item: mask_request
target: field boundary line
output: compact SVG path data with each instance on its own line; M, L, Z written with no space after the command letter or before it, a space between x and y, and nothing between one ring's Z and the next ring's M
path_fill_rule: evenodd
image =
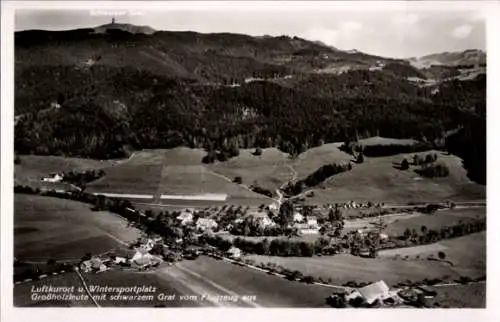
M85 280L81 274L78 268L75 268L75 270L79 277L82 282L83 285L87 293L92 301L97 307L101 307L92 295L85 281Z

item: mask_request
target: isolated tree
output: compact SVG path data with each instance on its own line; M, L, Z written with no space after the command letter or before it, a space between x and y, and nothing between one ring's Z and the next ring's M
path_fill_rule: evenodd
M418 237L418 233L417 233L416 229L412 229L411 236L412 234L412 241L414 242L416 241Z
M408 228L406 228L403 234L403 235L405 239L405 240L409 240L412 234L410 229Z
M438 253L438 257L442 260L444 260L446 258L446 254L442 251L441 251Z
M229 150L228 148L229 157L235 157L239 155L240 151L239 152L239 147L235 144L234 143L230 145Z
M406 158L401 162L401 169L404 170L408 170L409 168L409 164Z
M283 229L286 229L288 225L293 219L293 210L294 212L293 206L289 201L285 201L280 207L279 212L278 222Z
M238 177L235 177L233 181L236 183L241 184L242 184L242 177L240 176L236 176Z
M428 231L427 227L424 225L422 226L421 227L421 231L423 235L426 235Z
M430 163L434 161L432 154L427 154L425 158L425 163Z
M259 147L257 147L253 153L253 155L258 156L262 155L262 149Z
M364 161L364 156L362 152L359 152L357 157L356 161L358 164L362 164Z

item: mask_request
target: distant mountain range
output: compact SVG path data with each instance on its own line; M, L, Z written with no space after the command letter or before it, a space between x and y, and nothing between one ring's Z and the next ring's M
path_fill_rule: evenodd
M105 33L109 30L115 29L125 31L134 34L144 34L148 35L152 34L156 32L156 30L148 26L138 26L131 24L124 24L112 22L112 23L99 26L95 28L94 29L96 33Z
M459 52L447 52L432 54L424 56L417 58L411 58L407 60L414 66L418 68L425 68L429 67L433 65L441 66L456 66L479 65L486 65L486 53L481 50L472 49Z

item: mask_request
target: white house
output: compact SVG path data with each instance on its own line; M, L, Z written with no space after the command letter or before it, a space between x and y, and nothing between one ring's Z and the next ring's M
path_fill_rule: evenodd
M131 263L136 265L140 267L143 267L151 265L162 261L157 257L150 254L147 250L142 247L138 247L140 248L136 248L136 252L132 258Z
M42 181L46 182L50 182L54 183L57 182L61 182L63 180L63 176L61 174L57 173L55 174L53 174L52 177L44 177L43 176Z
M126 263L127 261L127 259L126 258L117 256L116 258L115 256L114 262L115 264Z
M279 208L279 204L277 203L273 203L269 205L269 210L273 211L277 211Z
M233 246L227 251L227 255L231 258L240 258L241 254L241 250L240 249Z
M215 221L215 220L208 218L199 218L196 223L197 230L198 229L203 230L216 229L218 225Z
M80 269L85 272L89 272L94 271L101 272L107 270L106 266L101 259L95 256L89 260L83 261L80 266Z
M193 213L191 209L185 209L187 210L183 210L176 218L181 221L181 224L184 225L191 223L193 220Z
M306 223L296 223L292 226L297 229L299 234L303 235L307 235L318 234L319 232L319 231L318 227L312 227L310 226Z
M388 239L388 235L383 233L380 233L379 235L380 239L385 241L386 240Z
M304 220L304 216L298 212L295 212L293 216L294 223L295 222L302 222Z

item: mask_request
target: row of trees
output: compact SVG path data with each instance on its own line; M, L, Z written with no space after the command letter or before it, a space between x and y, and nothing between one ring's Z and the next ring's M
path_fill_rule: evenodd
M347 141L339 148L343 151L352 155L355 155L356 152L361 153L368 157L377 157L390 156L399 154L403 154L419 152L427 151L433 149L438 148L435 144L427 142L419 142L412 144L389 144L385 145L381 144L377 145L363 145L357 142Z
M396 245L395 247L411 245L421 245L438 242L439 240L460 237L466 235L483 231L486 229L486 220L474 220L476 221L460 222L458 224L451 226L446 226L438 230L433 229L429 229L425 226L421 226L420 230L407 228L401 236L396 237L393 241L399 240L405 242L401 245Z
M304 241L279 238L270 239L265 238L259 241L254 241L239 237L235 238L232 242L220 236L215 235L211 236L205 234L200 240L223 251L227 251L233 246L240 248L242 251L247 253L271 256L287 256L310 257L317 254L333 255L341 251L340 245L332 244L329 239L321 237L314 243Z
M352 170L352 166L350 162L345 162L338 164L334 163L325 165L321 167L304 179L288 185L282 190L289 195L296 195L301 193L305 187L312 187L317 185L332 176L340 173Z
M105 172L102 170L89 170L81 172L72 171L64 173L63 174L63 182L67 182L75 185L79 187L83 187L88 183L96 180L104 176L105 176Z

